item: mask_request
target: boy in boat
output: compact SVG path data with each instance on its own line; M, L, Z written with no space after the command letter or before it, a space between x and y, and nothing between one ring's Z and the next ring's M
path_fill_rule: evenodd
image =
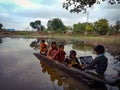
M71 50L69 55L65 60L64 62L66 66L71 68L72 67L79 68L77 69L82 69L82 66L79 62L77 57L76 56L76 51L75 50Z
M40 44L40 54L45 55L46 55L47 51L47 46L49 45L45 44L45 40L42 40Z
M47 58L53 60L55 53L57 53L57 51L58 51L56 42L52 42L51 45L51 46L48 50L47 54Z
M91 70L95 69L96 73L100 75L103 75L107 68L107 64L108 60L105 56L104 54L105 50L103 45L97 45L94 49L94 50L98 56L92 61L94 62L92 62L83 69L93 69Z
M64 61L66 53L65 53L64 49L64 45L59 45L59 48L55 55L54 54L53 59L59 61L61 63Z

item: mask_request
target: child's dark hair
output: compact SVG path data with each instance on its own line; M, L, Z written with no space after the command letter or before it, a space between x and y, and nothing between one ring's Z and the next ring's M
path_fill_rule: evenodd
M59 48L63 47L65 46L61 44L60 46L59 44Z
M56 43L54 40L51 44L52 47L53 44L57 44Z
M41 40L41 44L43 42L45 42L45 40Z
M103 54L105 51L105 49L103 45L97 45L94 49L94 51L98 52L99 54Z
M73 54L75 56L76 55L76 51L75 50L71 50L70 53L69 57L71 58Z

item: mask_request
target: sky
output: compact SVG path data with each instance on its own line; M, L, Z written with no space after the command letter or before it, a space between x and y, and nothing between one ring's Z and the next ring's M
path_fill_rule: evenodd
M71 13L62 7L62 4L64 0L0 0L0 23L4 24L3 25L3 28L9 29L22 30L20 31L27 30L32 30L32 29L29 24L31 23L29 22L33 22L37 20L41 20L41 24L45 26L47 29L47 24L48 20L52 20L54 18L59 18L63 21L64 25L68 26L72 26L72 25L80 22L82 23L87 21L87 14L82 13L82 12L78 14L72 13ZM111 5L107 3L104 2L99 5L95 4L92 8L88 8L89 15L88 16L88 22L90 22L92 23L100 19L106 18L109 22L109 23L113 25L115 24L117 20L120 20L120 4L115 5Z

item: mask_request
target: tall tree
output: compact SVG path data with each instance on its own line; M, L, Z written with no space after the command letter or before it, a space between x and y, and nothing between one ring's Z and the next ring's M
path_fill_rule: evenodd
M120 30L120 21L118 21L120 20L116 21L116 25L115 26L117 34Z
M3 26L0 22L0 30Z
M52 29L52 21L50 19L47 24L48 30Z
M34 22L30 22L30 26L34 29L36 29L36 26Z
M57 18L55 18L53 19L48 21L47 25L48 29L51 29L56 30L60 29L64 31L65 27L64 29L64 25L61 19Z
M94 23L95 30L98 34L103 35L107 34L107 33L109 29L109 24L107 19L101 19L97 21Z
M120 0L65 0L67 1L63 2L63 8L67 9L67 11L70 7L70 12L77 12L78 13L82 11L86 11L86 8L89 7L93 6L95 3L98 4L99 4L103 1L108 1L108 3L113 4L120 4Z
M45 30L45 28L42 24L41 27L41 31Z
M94 27L92 23L88 23L86 27L86 32L89 34L93 33L93 31Z
M74 32L77 33L81 33L81 34L85 33L87 23L77 23L79 24L74 24L73 27Z
M42 21L38 20L34 22L36 23L35 24L38 31L41 31L41 22Z
M30 22L30 26L34 29L37 29L37 31L41 31L41 22L42 21L38 20L34 22Z

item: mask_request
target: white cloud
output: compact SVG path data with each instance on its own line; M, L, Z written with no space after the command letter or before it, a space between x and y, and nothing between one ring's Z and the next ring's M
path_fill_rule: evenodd
M61 18L61 19L65 25L72 25L79 22L85 22L87 21L87 17L86 14L81 13L77 14L72 14L68 11L63 8L62 7L62 2L65 0L49 0L51 1L45 0L0 0L0 8L1 12L0 17L0 22L4 24L4 26L8 28L10 27L14 27L16 29L22 29L22 30L26 28L26 27L30 27L29 24L31 22L39 19L40 20L41 20L43 25L46 26L48 21L54 18ZM107 4L103 3L99 4L101 5L94 5L94 7L88 10L89 12L89 17L88 21L91 22L93 22L99 19L104 18L108 19L113 25L115 23L115 21L120 20L120 12L119 14L120 9L120 5L115 5L111 6Z
M35 4L33 4L30 0L13 0L14 3L19 6L23 8L36 8L39 7Z
M38 5L33 3L29 0L12 0L15 4L21 7L26 8L37 8L38 6Z

